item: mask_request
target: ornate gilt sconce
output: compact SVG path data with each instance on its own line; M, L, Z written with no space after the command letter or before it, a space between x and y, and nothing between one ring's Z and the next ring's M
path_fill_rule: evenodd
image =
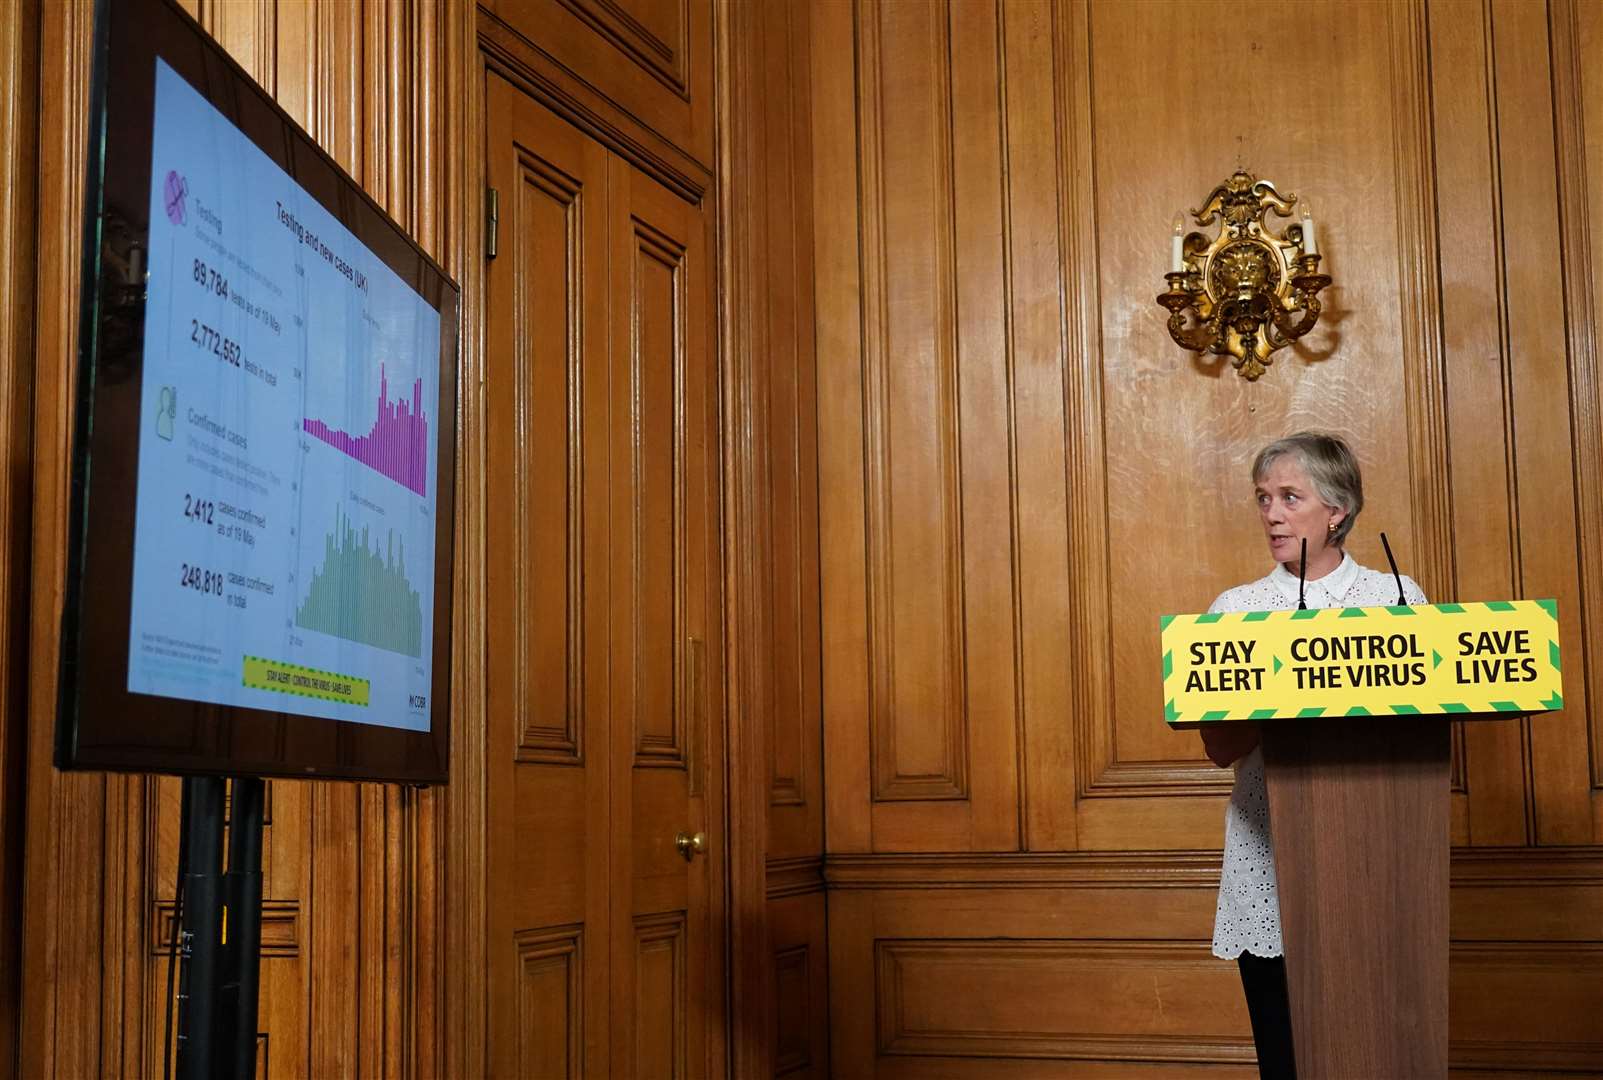
M1263 220L1271 208L1281 218L1290 217L1298 196L1282 197L1271 183L1239 170L1210 194L1200 210L1189 211L1199 227L1221 220L1219 234L1211 238L1200 232L1184 233L1183 217L1175 217L1171 269L1165 276L1169 287L1156 301L1171 312L1167 325L1173 340L1190 351L1230 356L1241 376L1254 381L1266 370L1272 353L1303 337L1317 322L1322 309L1317 293L1332 282L1330 276L1317 272L1319 261L1310 209L1304 200L1300 223L1289 224L1279 236Z

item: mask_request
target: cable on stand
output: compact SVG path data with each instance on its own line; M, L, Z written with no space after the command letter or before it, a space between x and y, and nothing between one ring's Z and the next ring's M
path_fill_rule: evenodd
M257 1011L259 991L263 782L259 777L235 777L233 785L227 873L223 872L223 833L227 815L224 777L214 775L185 777L180 860L185 868L183 877L182 938L176 1075L181 1080L212 1080L223 1076L247 1080L255 1075Z

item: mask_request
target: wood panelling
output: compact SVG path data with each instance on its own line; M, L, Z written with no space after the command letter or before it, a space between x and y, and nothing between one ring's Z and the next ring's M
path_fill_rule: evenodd
M763 1034L770 1054L767 1076L822 1079L831 1075L828 1031L829 1011L825 892L816 864L811 882L799 871L791 883L771 890L768 906L769 943L765 951L772 973L771 1029ZM774 876L785 877L784 870Z
M632 738L633 767L688 769L686 707L690 706L685 626L677 609L679 597L661 584L683 579L685 526L682 492L687 415L700 416L701 401L686 409L682 366L694 345L688 340L686 251L682 243L631 215L621 275L628 280L628 302L616 304L614 363L610 377L630 409L613 428L613 475L615 543L614 588L623 605L621 612L636 629L613 660L622 667L627 689L615 699L625 707Z
M583 1074L585 976L582 926L575 925L539 931L525 931L515 935L517 954L517 1036L516 1075L532 1080L575 1080Z
M1233 9L1222 3L1177 19L1178 7L1156 3L1131 9L1093 3L1083 53L1069 60L1091 66L1093 159L1102 290L1101 373L1109 493L1105 537L1112 554L1107 582L1087 582L1109 597L1103 623L1113 642L1112 679L1105 710L1077 716L1076 723L1107 726L1098 741L1105 755L1080 767L1084 794L1130 797L1081 799L1081 846L1123 846L1149 813L1163 814L1162 827L1184 827L1147 801L1169 786L1179 795L1229 777L1212 769L1183 773L1173 765L1195 753L1196 741L1150 721L1161 706L1152 672L1156 626L1119 612L1203 608L1224 586L1262 576L1266 569L1258 521L1247 506L1245 470L1256 448L1285 432L1311 426L1336 428L1353 441L1367 467L1366 510L1354 538L1355 557L1372 565L1379 557L1375 531L1386 529L1412 572L1428 583L1434 573L1420 544L1419 508L1434 501L1429 439L1413 424L1411 388L1430 386L1431 350L1417 325L1429 320L1429 298L1405 291L1419 274L1412 261L1424 234L1407 216L1422 214L1416 88L1406 54L1416 46L1408 5L1309 6L1307 43L1325 57L1342 93L1298 102L1274 118L1250 112L1236 120L1234 146L1221 149L1133 135L1163 128L1166 103L1139 88L1147 73L1226 46ZM1309 193L1332 224L1325 250L1341 291L1329 299L1323 336L1278 357L1270 375L1253 383L1194 361L1169 341L1162 320L1127 317L1126 309L1158 272L1147 245L1110 242L1126 219L1165 220L1175 212L1164 201L1192 206L1238 159L1291 190ZM1206 537L1206 558L1151 559L1146 538L1159 505L1171 535ZM1352 159L1384 163L1364 189L1348 182ZM1272 40L1255 38L1248 70L1270 62ZM1198 806L1198 821L1214 817Z
M826 677L832 680L836 655L853 653L824 702L857 722L837 725L845 745L830 750L830 761L854 759L867 783L849 814L831 815L830 829L867 810L878 848L1008 849L1018 834L1012 614L1006 591L978 585L1009 580L1010 544L993 532L1011 519L1009 509L986 506L985 493L1008 495L993 473L1007 441L1005 414L975 415L972 399L996 400L994 374L970 352L980 344L969 327L994 327L995 315L963 307L967 267L970 252L951 210L984 200L985 146L996 143L994 79L947 66L951 36L982 40L989 31L985 10L913 3L861 6L850 26L837 8L816 9L820 43L836 33L850 34L861 51L861 86L854 118L839 118L815 99L815 176L845 169L844 182L863 185L859 282L820 277L819 304L828 313L849 302L862 336L820 369L819 427L832 435L820 444L820 506L826 610L832 579L863 604L854 620L825 621ZM818 218L822 262L835 257L824 238L845 224L833 214ZM851 549L832 543L830 519L850 531ZM815 205L840 206L832 194L815 185ZM956 155L957 145L982 151Z
M1160 1060L1238 1060L1248 1028L1234 968L1207 956L1219 860L1217 852L1166 857L1081 852L1016 856L864 855L833 857L828 861L833 1052L867 1073L898 1076L896 1060L905 1057L941 1076L945 1054L1083 1059L1089 1062L1138 1058L1157 1076ZM1452 1069L1603 1069L1603 1041L1597 1029L1596 950L1603 941L1603 861L1595 850L1460 849L1452 865L1450 988ZM1199 1027L1195 1038L1149 1038L1187 1016ZM1171 978L1204 980L1186 996L1169 994ZM899 960L887 971L887 956L919 956L917 973ZM863 979L879 980L872 1001L860 989ZM1069 969L1080 971L1072 982L1053 990Z
M1539 944L1526 941L1454 945L1449 1007L1452 1029L1462 1034L1454 1040L1451 1059L1458 1068L1473 1064L1558 1070L1603 1071L1603 1038L1597 1020L1603 1013L1603 942Z
M742 606L742 685L759 718L766 755L767 852L770 858L822 853L818 630L816 441L811 244L808 5L797 3L734 6L729 10L733 104L740 109L728 138L742 158L723 182L731 188L730 229L740 239L731 245L731 340L737 348L733 361L741 420L732 433L740 439L730 461L739 492L735 506L740 532L736 569L749 602Z
M1603 79L1595 59L1603 55L1603 11L1594 3L1563 3L1556 6L1554 17L1556 112L1559 134L1559 180L1562 200L1561 223L1570 239L1566 246L1566 303L1575 314L1569 341L1576 422L1576 457L1583 461L1603 461L1603 375L1600 371L1599 317L1603 312L1603 274L1596 261L1603 249L1603 144ZM1584 602L1584 641L1595 644L1603 619L1603 542L1603 480L1595 469L1578 473L1578 515L1584 535L1594 542L1578 545ZM1596 792L1603 787L1603 719L1595 708L1588 718L1595 835L1603 831L1603 812ZM1589 702L1603 701L1603 667L1588 657L1583 669Z
M1211 888L1219 878L1219 855L1215 852L1169 852L1160 860L1139 852L1058 852L1021 855L995 854L964 854L829 855L824 874L832 889L886 889L926 887L978 887L1092 889L1097 888Z
M1142 1062L1154 1070L1165 1064L1250 1062L1245 1010L1233 967L1211 962L1200 936L1213 909L1212 888L1205 882L1108 883L1085 891L976 882L971 886L927 880L921 887L843 888L830 893L832 1036L836 1069L853 1075L882 1074L897 1058L927 1064L946 1056ZM872 999L860 989L866 983L875 989Z
M613 0L559 0L562 4L645 69L655 74L664 85L682 97L688 97L687 71L689 18L689 3L684 0L656 0L623 5Z
M492 77L487 99L491 181L502 194L500 252L489 276L488 304L499 316L488 325L487 458L501 465L486 472L487 500L509 511L490 516L487 663L491 709L488 720L489 864L500 868L490 890L488 984L503 991L490 997L491 1069L502 1073L525 1067L524 1015L510 994L524 974L517 942L547 926L576 926L588 929L580 999L539 1020L540 1030L567 1029L562 1017L588 1016L571 1067L586 1074L608 1069L607 1023L609 802L606 647L607 383L608 154L600 145L540 110L528 109L508 83ZM531 748L529 730L562 734ZM572 733L572 749L558 745Z
M1226 971L1190 943L1097 942L1077 943L1047 940L879 939L875 943L878 1053L885 1055L1072 1058L1210 1062L1251 1060L1240 1039L1217 1038L1220 1006L1233 991ZM1017 986L1029 986L1029 995L1012 992Z
M1177 1080L1194 1077L1210 1080L1251 1080L1259 1075L1256 1065L1189 1065L1111 1062L1060 1061L1037 1059L1008 1059L953 1057L886 1058L876 1075L897 1080L1041 1080Z
M1585 657L1580 553L1603 543L1603 534L1582 535L1576 495L1580 475L1595 471L1576 456L1576 422L1588 418L1571 410L1572 399L1597 393L1582 391L1582 370L1571 369L1568 343L1595 328L1567 325L1578 313L1566 311L1566 287L1555 275L1586 270L1569 258L1555 262L1551 245L1537 243L1539 233L1585 226L1562 206L1554 165L1562 136L1579 132L1555 129L1550 17L1566 12L1495 2L1489 9L1496 91L1498 182L1504 278L1498 291L1507 307L1507 358L1513 390L1509 398L1512 430L1508 449L1520 477L1514 527L1520 595L1558 598L1561 614L1561 646L1570 657ZM1531 781L1528 792L1537 844L1582 844L1603 841L1595 826L1586 734L1592 711L1582 661L1565 672L1565 711L1528 721Z
M1367 504L1350 549L1365 565L1384 565L1379 530L1432 598L1558 597L1567 661L1564 712L1457 731L1451 803L1453 861L1452 1067L1519 1072L1522 1046L1551 1068L1601 1067L1594 1037L1570 1024L1592 1000L1591 981L1551 943L1603 941L1592 864L1603 842L1597 666L1590 657L1603 578L1603 394L1596 369L1603 203L1603 20L1595 4L1470 0L1299 4L1296 31L1267 25L1237 1L857 2L812 7L809 39L814 222L820 582L833 1066L849 1075L991 1076L961 1055L992 1054L997 1076L1038 1054L1072 1053L1111 1071L1127 1038L1154 1072L1203 1046L1240 1046L1245 1029L1235 971L1206 957L1228 776L1205 762L1195 740L1160 723L1155 613L1203 609L1223 588L1267 572L1245 472L1258 446L1300 427L1339 431L1365 463ZM1239 165L1314 200L1331 287L1321 325L1254 383L1172 344L1152 297L1161 285L1163 225ZM1091 1027L1068 1023L1075 986L1001 975L980 989L951 957L994 951L987 973L1091 947L1114 941L1099 976L1115 981L1170 946L1215 973L1219 1005L1176 1043L1151 1042L1150 1020L1111 1003ZM1230 55L1229 75L1208 79L1208 135L1192 139L1175 106L1202 58ZM1544 976L1553 1014L1458 1007L1514 989L1519 955ZM1279 93L1288 49L1322 73L1319 94Z
M688 153L705 168L713 163L714 97L713 0L491 0L486 5L496 18L523 38L538 55L534 62L554 76L553 83L572 80L572 73L582 73L583 84L567 87L578 98L597 96L613 111Z
M38 11L25 5L11 10L0 29L0 145L6 152L0 160L0 297L4 297L5 316L0 331L0 929L0 1062L16 1061L21 987L24 809L28 749L24 724L28 687L30 475L35 273L35 172L39 132Z
M723 815L723 649L716 448L718 425L709 224L701 211L662 186L636 165L614 156L609 168L610 474L609 698L610 702L612 1007L616 1070L622 1075L711 1075L725 1069L719 1030L727 997L721 947L726 834ZM634 927L655 926L650 966L628 962L638 954ZM672 941L675 995L661 996L662 950ZM686 859L676 848L678 835L704 837L703 853ZM654 1036L630 1041L624 1033L632 1029Z
M295 901L264 901L261 920L261 949L263 958L297 956L300 950L299 904ZM170 900L158 900L155 905L155 915L150 922L150 950L152 955L165 956L173 930L174 903Z
M769 859L766 870L766 893L771 900L823 891L825 884L823 855Z
M7 697L6 740L28 733L26 890L22 926L22 1023L42 1034L21 1048L22 1075L151 1075L161 1070L166 964L161 935L170 930L177 837L178 783L149 777L56 774L50 765L71 404L76 306L64 303L38 309L34 348L6 361L5 408L15 408L14 389L31 386L32 431L5 422L4 439L31 435L31 534L23 544L4 544L7 555L32 556L31 657L26 726L15 697ZM442 956L444 851L438 822L445 800L433 792L384 786L273 781L265 843L260 1065L264 1076L344 1074L433 1075L443 1071L443 1013L472 1014L471 995L440 999L448 969L463 970ZM428 249L447 264L462 253L459 156L444 152L448 133L464 137L460 99L444 89L466 64L472 37L451 30L457 10L433 2L283 4L264 2L189 4L204 26ZM28 215L38 226L39 258L20 261L35 277L28 289L63 297L77 296L91 4L27 4L6 30L36 34L39 130L51 133L34 147L7 140L9 163L44 180ZM471 728L472 669L460 665L454 724ZM7 458L7 478L29 477L29 460ZM32 199L32 181L7 183L8 196ZM457 878L467 908L482 891ZM32 91L19 87L10 101L31 109ZM470 416L475 396L469 385L462 398ZM7 529L21 524L4 502Z
M685 913L676 911L638 917L634 920L633 977L633 1052L629 1059L636 1065L635 1074L650 1074L678 1080L687 1076L690 1012L687 998L689 970Z
M515 761L584 765L586 695L582 654L589 605L583 602L587 561L586 494L585 407L594 361L597 308L593 299L586 312L583 272L604 249L598 239L604 215L591 211L585 187L600 173L602 159L592 153L571 175L559 163L528 153L519 157L514 186L509 193L507 250L529 285L505 299L515 305L518 340L510 351L510 392L491 401L489 436L491 456L515 462L504 500L521 511L504 516L510 585L506 610L524 615L497 622L492 668L508 663L507 705L519 720ZM549 252L539 275L533 263L534 252ZM559 329L557 333L533 333L535 326Z
M593 324L635 368L638 410L621 430L642 431L631 493L642 559L621 610L652 621L613 688L605 664L589 674L629 703L644 782L616 785L650 842L630 854L599 844L597 914L618 898L626 938L635 919L682 911L672 964L683 987L671 1032L683 1074L721 1073L722 939L722 644L718 563L716 396L711 379L711 234L697 210L652 188L648 174L695 201L709 193L714 107L712 5L704 0L574 0L509 7L525 37L470 4L439 0L294 3L191 0L189 9L463 285L462 381L451 784L444 793L361 785L276 784L264 877L269 915L262 1004L262 1060L266 1075L483 1075L488 1061L486 855L538 867L539 849L494 847L486 826L491 653L521 672L498 754L532 765L569 782L574 824L590 817L584 767L616 757L585 721L593 687L575 674L591 625L579 617L597 583L605 631L608 567L573 548L586 494L582 447L587 430L572 398L512 397L518 449L567 454L555 491L578 498L575 513L522 522L520 561L545 566L560 551L566 590L522 592L552 606L503 643L487 594L486 527L495 490L487 479L482 314L484 80L479 48L621 156L602 160L602 185L617 192L592 219L608 252L639 236L645 261L611 260L626 281L605 284L641 302ZM22 970L22 1023L46 1034L21 1051L24 1075L150 1074L159 1060L163 960L151 944L169 924L178 790L170 781L53 774L49 754L62 543L74 320L69 304L34 313L30 295L75 296L91 5L26 3L5 28L6 162L4 249L29 280L5 293L28 317L8 322L0 387L0 527L6 536L0 588L7 600L0 678L6 709L0 752L0 798L17 800L24 759L7 751L26 735L26 856L15 853L24 814L4 812L0 900L8 930L0 951L7 980ZM536 998L550 990L550 957L561 954L565 978L612 959L611 930L552 954L542 927L579 925L584 913L555 916L576 891L541 881L534 903L554 909L519 924ZM605 987L568 1010L561 1060L575 1070L607 1044ZM710 833L713 854L688 868L671 845L677 826ZM665 597L651 575L697 567L693 587ZM663 784L696 801L697 812L664 813ZM529 187L562 196L563 176L531 174ZM538 503L553 492L517 491L496 508ZM14 676L26 634L29 700ZM17 994L3 989L8 1052ZM26 932L11 929L24 876ZM547 1071L542 1049L521 1056L537 1075ZM614 855L627 888L605 889Z
M62 576L54 553L65 549L66 440L70 427L70 380L60 368L75 342L76 317L65 305L40 305L35 326L33 368L33 506L30 547L33 554L27 723L10 716L7 726L25 728L28 743L23 912L21 1030L58 1031L57 1016L73 1017L73 1024L54 1039L24 1039L19 1049L18 1070L22 1075L86 1075L99 1071L101 1033L101 897L107 887L100 844L104 822L106 784L126 782L85 775L54 776L50 760L50 726L54 721L55 648ZM81 217L71 178L80 176L84 142L90 12L87 5L65 5L41 9L39 127L35 295L71 295L76 289Z
M1519 936L1536 942L1603 941L1603 853L1594 848L1558 849L1478 848L1455 850L1451 867L1451 936L1454 941L1507 941L1514 937L1510 928L1521 930Z
M775 1076L783 1076L807 1069L812 1063L810 1037L813 1026L811 1015L810 977L811 949L807 943L775 951L773 955L776 1014L776 1029L773 1036Z
M720 58L718 172L724 315L726 548L730 636L731 922L731 1063L734 1076L828 1076L827 951L822 873L824 809L819 616L818 453L812 179L812 22L820 6L801 0L755 4L732 0L715 9Z
M553 923L584 928L586 964L579 990L587 1020L572 1068L623 1075L704 1075L720 1071L724 972L717 943L722 932L722 657L713 452L717 419L713 380L708 229L700 211L499 76L489 75L489 179L501 198L504 245L489 273L489 498L499 508L489 527L489 820L491 865L489 938L490 1052L493 1072L528 1068L523 1015L515 1006L519 940ZM698 835L703 846L688 860L675 843ZM571 1009L538 1019L542 1029L559 1027Z
M956 141L981 140L954 126L954 88L944 11L939 5L907 4L867 10L858 36L863 55L862 129L874 134L864 143L863 183L880 196L865 201L863 306L868 322L863 361L868 622L870 680L867 705L873 801L967 799L970 752L964 641L964 532L959 501L961 454L956 336L957 243L951 233ZM908 198L887 201L883 193L887 175Z
M1598 952L1603 946L1603 850L1596 848L1485 847L1456 849L1451 867L1451 948L1449 972L1450 1060L1453 1068L1533 1069L1544 1075L1567 1070L1593 1076L1603 1072L1603 1031L1595 1021L1601 1010Z
M824 707L841 707L852 721L824 723L824 748L830 774L825 793L829 851L871 851L873 817L863 810L869 783L865 691L869 678L864 567L866 550L860 495L865 466L861 430L863 391L857 359L861 352L864 321L859 236L863 218L858 196L855 75L842 60L855 52L856 24L848 4L814 6L811 45L813 205L829 209L815 217L816 353L818 357L851 357L855 363L818 363L817 370L820 619L823 653L821 670ZM825 512L826 493L849 492L842 512Z
M1446 387L1455 488L1476 497L1453 500L1455 534L1476 536L1476 543L1459 545L1455 553L1458 596L1512 595L1517 585L1513 528L1486 528L1486 521L1517 521L1517 479L1509 453L1511 374L1504 345L1507 314L1502 287L1504 258L1497 234L1500 194L1496 170L1492 53L1485 23L1491 12L1475 0L1438 10L1452 17L1431 19L1432 95L1442 242L1456 253L1441 266L1444 346L1452 365ZM1521 723L1462 725L1469 789L1475 792L1474 805L1455 817L1454 843L1524 844L1529 826L1525 800L1525 741Z
M1010 583L1020 652L1014 669L1019 701L1022 849L1072 849L1080 844L1075 798L1076 741L1086 739L1086 729L1064 721L1105 713L1111 643L1099 620L1103 597L1092 588L1070 585L1105 581L1108 552L1102 537L1105 500L1101 445L1102 392L1096 376L1098 303L1093 230L1094 197L1088 156L1092 148L1089 70L1068 60L1085 33L1083 9L1014 4L1000 9L1001 70L1006 90L1003 147L1008 179L1001 194L1006 224L1002 278L1009 294L1006 333L1015 476L1012 578ZM1064 293L1064 277L1078 285Z
M1436 206L1438 182L1431 135L1431 64L1424 3L1391 4L1386 11L1392 127L1392 181L1396 211L1394 244L1398 259L1394 303L1395 334L1400 350L1404 408L1386 410L1405 419L1407 482L1401 493L1413 528L1406 553L1412 572L1429 597L1456 593L1446 416L1442 302L1439 288L1441 253ZM1368 490L1375 490L1375 463L1389 469L1398 466L1365 447L1365 460L1371 463ZM1369 344L1361 339L1342 346L1346 360L1354 346L1361 350ZM1354 237L1354 250L1363 252L1362 237ZM1379 414L1383 402L1366 403ZM1324 198L1320 212L1331 204ZM1378 565L1379 554L1369 556Z

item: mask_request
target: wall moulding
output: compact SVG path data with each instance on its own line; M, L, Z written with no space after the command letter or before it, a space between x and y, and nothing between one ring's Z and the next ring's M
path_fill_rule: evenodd
M810 1050L813 1021L810 1014L811 996L809 992L812 977L810 971L811 947L808 943L777 950L773 957L776 989L774 995L778 1017L777 1034L774 1040L774 1076L779 1077L806 1068L812 1061Z
M970 697L967 691L962 470L963 423L959 412L956 327L957 259L951 227L956 203L952 73L942 6L908 9L925 27L899 25L890 36L899 50L919 54L894 65L883 49L888 5L873 4L857 10L861 82L859 151L866 202L860 252L864 271L862 381L866 472L863 508L867 539L868 729L874 802L964 800L969 796ZM927 340L896 313L914 294L891 268L897 256L929 256L931 314L936 330ZM897 184L895 163L926 159L932 172L930 202L893 221L887 186ZM939 732L910 751L907 736L915 729ZM916 390L927 380L933 387L927 394ZM923 96L922 108L903 101Z
M770 900L822 892L826 886L824 856L803 856L767 860L766 896Z
M1584 95L1581 13L1575 0L1558 0L1549 7L1557 165L1559 233L1565 237L1562 259L1575 460L1582 463L1603 460L1603 377L1600 373L1596 290L1603 276L1595 261L1593 201L1603 184L1603 175L1588 175L1586 122L1593 123L1593 139L1603 121L1599 94ZM1603 479L1595 467L1575 471L1582 638L1590 644L1603 632ZM1592 791L1603 790L1603 665L1591 659L1595 650L1589 649L1582 666L1588 715ZM1593 154L1590 165L1603 164L1603 156Z
M877 1049L883 1055L954 1056L1143 1061L1173 1063L1232 1063L1255 1060L1250 1039L1209 1034L1221 1005L1214 997L1236 974L1193 944L1132 941L971 940L955 939L882 939L875 942ZM949 987L962 978L969 993L930 992L929 986ZM1138 1015L1146 1020L1140 1033L1127 1030ZM1119 998L1119 1007L1082 1002L1105 1002ZM1056 1003L1043 1009L1042 999Z
M1149 887L1216 887L1222 860L1217 850L1168 851L942 854L830 854L821 863L828 889L1010 888ZM1451 885L1456 891L1479 888L1551 890L1557 888L1603 887L1603 846L1564 848L1453 848L1450 865ZM800 859L769 863L785 874L800 873L812 860Z
M489 69L507 78L526 93L689 202L699 205L712 189L713 178L704 165L591 88L546 53L482 6L477 11L478 44Z
M1451 884L1455 887L1485 884L1507 887L1544 887L1556 885L1603 885L1603 845L1557 848L1523 847L1492 847L1454 848L1451 861Z
M689 102L690 92L687 80L688 44L686 37L689 21L688 0L680 0L672 9L676 17L676 34L665 41L614 0L559 0L563 5L584 21L683 100Z
M830 855L824 861L824 876L830 890L844 889L1047 888L1213 888L1219 880L1221 858L1218 852L1196 851L1188 852L1084 852L935 855L892 854Z
M276 900L264 899L262 903L261 926L261 954L263 958L298 956L301 951L301 904L295 900ZM173 931L174 901L163 899L153 903L148 925L151 938L149 949L152 957L166 958Z
M1470 1064L1541 1070L1596 1069L1603 1060L1603 1036L1596 1022L1603 995L1603 942L1521 942L1455 943L1451 950L1451 1025L1456 1032L1478 1035L1478 1039L1455 1038L1450 1053L1450 1064L1461 1067ZM1517 1033L1528 1038L1516 1047L1508 1037Z

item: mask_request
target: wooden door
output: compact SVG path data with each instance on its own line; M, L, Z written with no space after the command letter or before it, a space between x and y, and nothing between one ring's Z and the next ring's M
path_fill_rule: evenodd
M496 1075L700 1077L720 1070L722 997L720 783L706 762L718 760L720 703L713 391L706 230L701 210L683 201L498 77L489 77L489 178L500 200L499 253L489 265L486 368L489 532L489 946L491 1058ZM703 852L687 859L675 843L702 834Z
M608 839L606 620L606 370L607 154L603 148L535 108L502 81L491 79L488 108L492 182L501 194L500 252L487 274L486 388L488 595L488 956L493 1067L497 1075L564 1078L607 1073Z
M713 994L715 944L710 931L710 852L694 848L710 844L706 771L706 640L717 608L709 604L712 540L710 388L707 335L706 248L700 213L615 156L611 168L610 400L611 470L610 672L613 800L612 1013L615 1076L706 1076L705 1003Z

